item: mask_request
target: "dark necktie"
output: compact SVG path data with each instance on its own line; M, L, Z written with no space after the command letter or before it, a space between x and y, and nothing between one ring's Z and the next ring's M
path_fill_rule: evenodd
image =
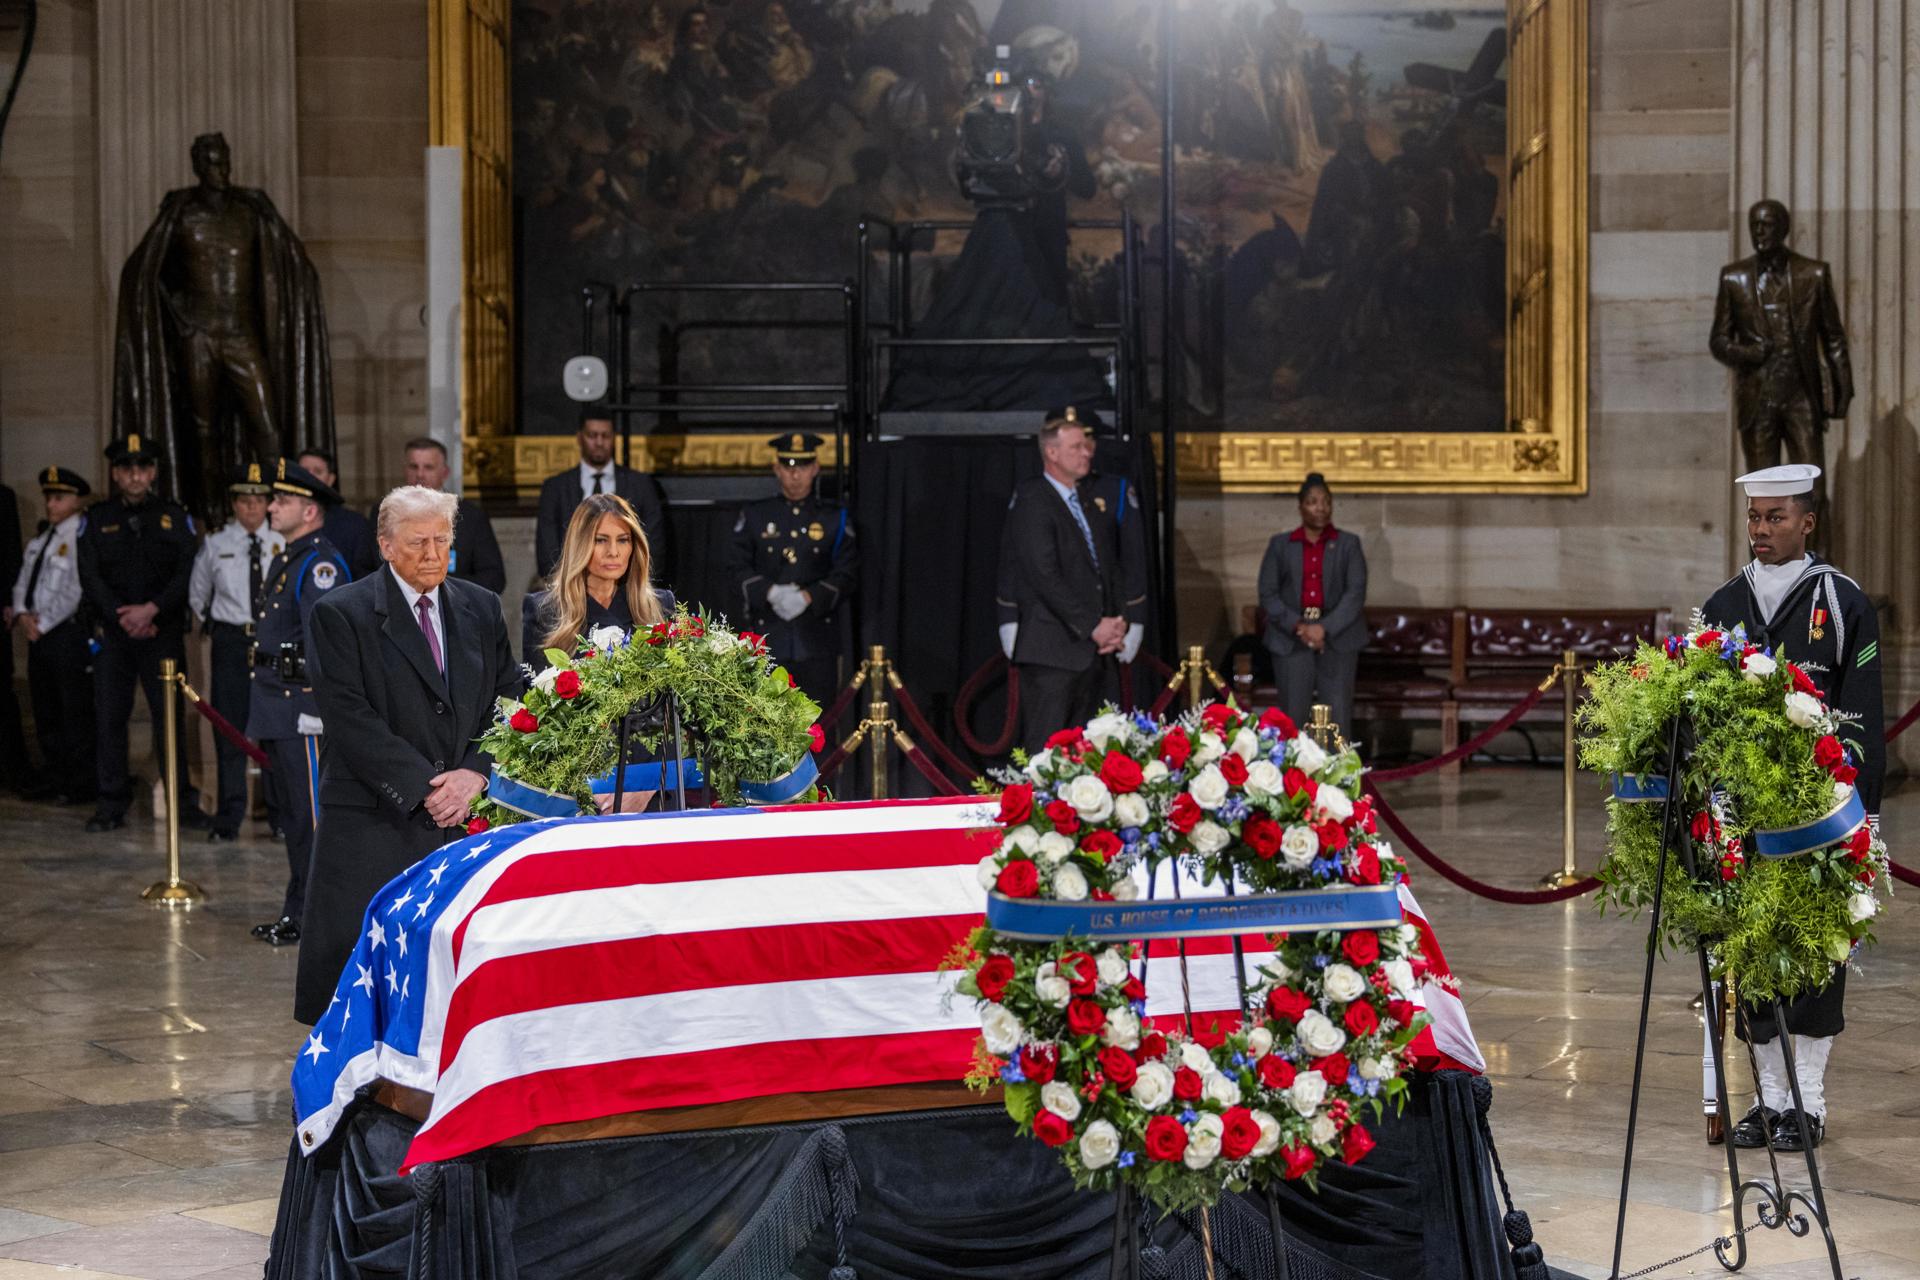
M1076 491L1068 491L1067 502L1070 511L1085 539L1087 548L1096 568L1099 564L1093 536L1083 508Z
M37 554L28 579L24 600L24 610L29 612L33 611L35 591L48 551L55 538L55 531L50 527Z
M415 607L419 623L424 634L437 669L444 675L445 667L442 647L433 623L432 617L433 601L423 594L417 598Z
M249 535L248 603L250 616L257 617L259 612L263 582L263 568L261 556L262 545L257 533Z
M594 495L600 495L604 493L603 484L603 473L597 472L593 474L593 486L591 492Z

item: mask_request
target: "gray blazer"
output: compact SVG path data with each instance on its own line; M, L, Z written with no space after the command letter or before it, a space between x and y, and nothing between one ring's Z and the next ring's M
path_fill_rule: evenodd
M1360 536L1343 529L1327 544L1322 568L1325 603L1320 621L1326 630L1329 651L1357 652L1364 647L1369 634L1364 615L1367 578L1366 564ZM1303 648L1292 630L1302 619L1303 543L1291 540L1291 530L1272 536L1263 558L1258 581L1260 604L1268 619L1264 643L1277 658L1287 656Z

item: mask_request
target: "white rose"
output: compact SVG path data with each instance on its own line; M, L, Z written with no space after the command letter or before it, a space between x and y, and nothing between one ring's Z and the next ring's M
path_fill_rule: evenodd
M1023 824L1007 830L1001 840L1001 849L1021 852L1032 856L1039 846L1039 838L1034 828L1029 825Z
M1869 919L1877 913L1878 903L1872 894L1864 892L1854 893L1850 898L1848 906L1850 920L1857 922Z
M1323 1113L1314 1118L1310 1125L1309 1136L1312 1143L1317 1146L1324 1146L1332 1143L1338 1134L1338 1127L1331 1115Z
M1211 1074L1217 1070L1210 1053L1206 1048L1195 1041L1182 1041L1179 1053L1181 1065L1193 1070L1203 1075Z
M988 855L980 860L977 870L977 877L982 888L990 891L996 887L1001 865L998 859L992 855Z
M1202 769L1188 782L1188 792L1199 807L1208 811L1216 810L1227 798L1229 786L1217 766L1209 765Z
M1072 1085L1056 1080L1043 1085L1041 1091L1041 1101L1043 1106L1068 1121L1076 1120L1081 1113L1081 1100Z
M1090 1171L1105 1167L1116 1160L1120 1149L1119 1135L1112 1124L1104 1120L1095 1120L1085 1128L1079 1140L1079 1153L1082 1165Z
M1147 763L1142 770L1143 782L1152 783L1164 780L1169 774L1169 768L1163 760L1156 758Z
M1108 1010L1106 1021L1101 1033L1101 1041L1110 1046L1132 1051L1139 1046L1141 1030L1138 1016L1128 1007L1122 1006Z
M587 637L589 645L597 650L604 650L619 647L626 643L628 636L626 631L616 626L602 626L591 630Z
M1367 986L1366 980L1357 970L1346 964L1337 962L1329 965L1323 973L1323 988L1328 997L1343 1003L1350 1002L1363 994Z
M1367 1056L1358 1065L1358 1070L1361 1077L1366 1080L1377 1080L1391 1079L1394 1073L1391 1062Z
M1199 1117L1188 1129L1188 1142L1183 1155L1183 1161L1188 1168L1197 1170L1207 1168L1219 1157L1224 1124L1220 1117L1209 1113Z
M1207 1077L1204 1086L1204 1098L1218 1104L1224 1108L1238 1105L1242 1099L1241 1088L1234 1078L1221 1072Z
M1252 795L1278 797L1284 790L1282 770L1270 760L1262 759L1250 765L1245 789Z
M1038 857L1050 865L1055 865L1063 861L1072 854L1075 848L1075 842L1055 830L1040 836L1037 842Z
M1089 894L1089 885L1083 872L1076 866L1070 863L1058 866L1053 872L1052 886L1055 897L1059 900L1072 902L1086 899Z
M1010 1054L1017 1048L1024 1029L1016 1016L999 1003L992 1003L984 1010L982 1016L982 1033L985 1044L990 1053L1003 1056Z
M1313 1057L1320 1057L1340 1051L1347 1042L1346 1032L1334 1024L1323 1014L1316 1010L1309 1010L1296 1025L1296 1037L1301 1046Z
M1244 727L1237 731L1230 745L1229 749L1244 761L1251 763L1259 752L1259 744L1257 736L1252 729Z
M1111 885L1110 891L1115 900L1121 902L1130 902L1136 900L1140 891L1130 876L1118 880Z
M1331 785L1323 785L1317 791L1316 802L1318 810L1327 818L1337 822L1343 822L1352 817L1353 807L1351 799L1342 787Z
M1402 959L1396 959L1385 962L1383 968L1388 978L1390 987L1395 994L1404 998L1409 997L1413 994L1415 983L1412 967L1409 961Z
M1250 1114L1259 1128L1260 1136L1250 1153L1254 1158L1262 1158L1270 1154L1278 1148L1281 1137L1281 1128L1277 1118L1263 1110L1255 1110Z
M1074 778L1064 789L1064 797L1076 810L1082 819L1090 823L1103 823L1111 816L1114 799L1105 784L1096 776L1089 774Z
M532 681L532 686L536 689L549 694L553 693L559 672L559 667L548 666L539 673Z
M1137 828L1146 826L1150 816L1146 802L1138 793L1128 793L1115 797L1113 815L1115 821L1123 828Z
M1116 712L1098 715L1086 724L1084 734L1095 746L1104 750L1114 741L1125 743L1132 727L1131 722L1125 715Z
M707 645L710 652L717 654L724 654L740 646L741 642L735 637L730 637L723 635L715 635L708 638Z
M1790 721L1799 727L1810 729L1817 727L1823 715L1823 708L1818 699L1809 694L1796 690L1786 694L1784 698L1785 711Z
M1041 751L1030 757L1024 771L1029 780L1037 784L1042 782L1047 772L1051 769L1053 762L1053 753L1050 749Z
M1763 653L1756 652L1745 657L1741 664L1744 675L1749 682L1759 683L1776 673L1778 664L1775 659Z
M1301 1116L1311 1116L1324 1100L1328 1085L1318 1070L1308 1070L1297 1074L1287 1093L1288 1101Z
M1223 756L1226 750L1225 743L1217 734L1207 731L1200 734L1193 756L1194 763L1201 765L1205 765L1217 760Z
M1135 1104L1147 1111L1155 1111L1162 1107L1172 1098L1173 1072L1160 1061L1151 1061L1140 1066L1130 1093Z
M1095 959L1099 982L1107 986L1119 986L1125 983L1129 972L1128 959L1116 948L1107 948Z
M1854 794L1854 788L1852 784L1836 781L1834 785L1834 797L1836 805L1843 804Z
M1411 948L1419 942L1419 932L1417 927L1409 923L1402 923L1397 930L1397 935L1400 942L1403 946Z
M1256 1060L1265 1056L1272 1051L1274 1040L1272 1033L1266 1026L1260 1025L1252 1029L1247 1035L1246 1050L1248 1056Z
M1280 849L1282 858L1289 869L1304 870L1312 863L1319 853L1319 840L1317 834L1311 827L1304 825L1291 825L1284 830Z
M1309 775L1315 774L1327 764L1329 758L1326 752L1311 738L1303 733L1293 738L1290 755L1291 763Z
M1050 961L1041 965L1035 974L1034 985L1036 996L1042 1003L1055 1008L1065 1008L1072 999L1071 984L1064 978L1059 976L1055 962Z
M1189 839L1194 849L1201 854L1214 854L1224 849L1231 840L1230 831L1211 820L1203 820L1198 823L1190 834Z
M1296 973L1283 961L1276 956L1270 963L1262 967L1260 972L1270 978L1277 985L1291 985Z

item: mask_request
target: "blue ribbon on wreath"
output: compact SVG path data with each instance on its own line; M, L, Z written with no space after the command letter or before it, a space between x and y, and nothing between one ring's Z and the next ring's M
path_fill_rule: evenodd
M1631 775L1615 774L1612 778L1612 799L1626 803L1641 803L1667 800L1669 792L1668 779L1663 775L1649 775L1639 779Z
M1796 856L1831 846L1849 837L1867 821L1867 814L1857 792L1853 792L1830 812L1815 821L1795 827L1778 829L1756 829L1751 833L1750 847L1757 856L1776 859Z
M1013 898L989 891L985 921L996 934L1020 940L1045 941L1071 937L1102 941L1331 930L1340 931L1398 926L1402 920L1397 888L1393 884L1330 890L1301 890L1249 896L1137 902L1073 902Z
M530 818L574 817L580 812L575 797L514 780L500 773L496 765L490 775L487 796L496 803ZM646 762L625 766L622 789L628 793L659 790L674 783L674 771L671 762ZM596 795L611 795L615 792L614 771L609 771L590 780L590 791ZM704 779L695 761L682 761L681 774L688 788L704 786Z
M740 781L739 787L742 798L755 805L773 805L791 802L805 793L818 778L818 768L811 754L807 754L788 772L772 780L758 782Z

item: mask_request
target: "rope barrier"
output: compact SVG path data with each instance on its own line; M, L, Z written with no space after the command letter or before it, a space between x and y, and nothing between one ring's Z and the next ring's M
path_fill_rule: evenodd
M1538 687L1530 693L1506 715L1476 737L1439 756L1414 764L1395 768L1370 770L1368 777L1377 781L1396 781L1419 776L1469 757L1511 728L1541 701L1551 684L1551 679L1547 685Z
M868 680L869 664L862 662L849 684L844 688L832 704L823 710L817 721L823 727L837 722L843 716L862 686Z
M1508 890L1486 883L1455 868L1437 855L1415 836L1377 788L1370 773L1362 778L1364 791L1373 799L1376 811L1392 830L1404 846L1451 883L1479 896L1511 905L1525 905L1551 903L1583 895L1601 886L1599 879L1588 877L1562 888L1527 891Z
M1003 654L996 654L980 666L962 685L955 697L954 718L956 729L966 747L982 758L996 757L1011 749L1017 736L1020 710L1018 672ZM969 721L972 707L991 678L1005 671L1007 692L1005 720L997 737L990 741L982 741L971 732Z
M1920 886L1920 874L1890 859L1889 864L1889 871L1897 879L1909 885Z
M965 793L943 774L926 753L904 733L896 730L895 736L904 756L940 794L948 796L959 796Z
M1920 701L1916 701L1896 723L1893 727L1885 732L1883 740L1889 743L1906 731L1920 718Z
M188 702L209 722L213 729L262 768L271 769L271 761L265 750L250 739L209 703L187 682L183 673L176 676L176 680Z
M890 688L894 691L911 726L932 749L932 754L956 777L962 780L971 780L979 771L961 760L941 739L928 722L897 673L889 666L887 674Z
M830 779L844 763L858 743L858 738L850 738L838 747L816 766L820 781L824 782Z

